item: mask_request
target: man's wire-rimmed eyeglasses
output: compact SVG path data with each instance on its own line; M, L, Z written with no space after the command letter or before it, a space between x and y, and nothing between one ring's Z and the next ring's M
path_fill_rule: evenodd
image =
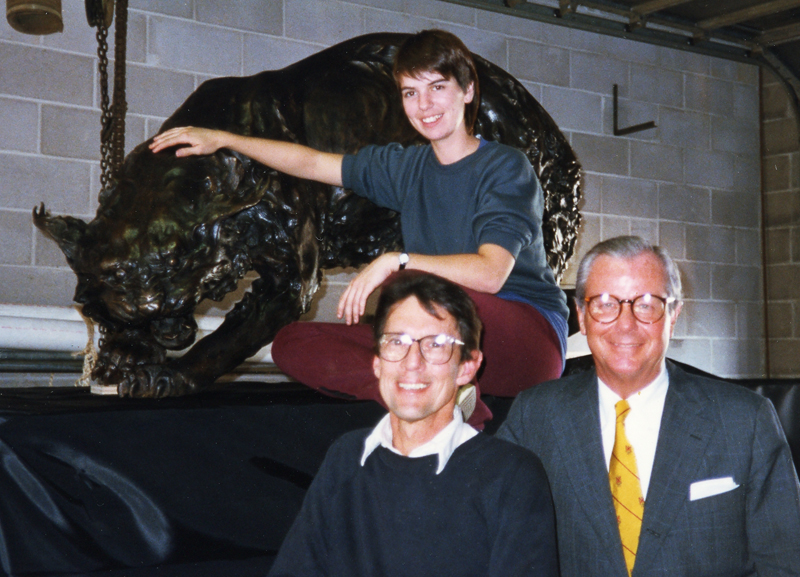
M407 356L411 347L415 342L419 344L420 353L425 361L431 364L438 365L447 363L452 356L455 344L462 345L465 343L447 334L430 335L416 339L405 333L384 333L380 338L378 345L379 357L387 361L394 362L402 360Z
M623 304L629 304L633 315L637 321L646 324L653 324L662 319L668 306L677 300L673 297L662 297L648 293L637 296L632 299L619 299L607 293L584 298L589 315L596 321L605 324L611 323L617 320L621 314Z

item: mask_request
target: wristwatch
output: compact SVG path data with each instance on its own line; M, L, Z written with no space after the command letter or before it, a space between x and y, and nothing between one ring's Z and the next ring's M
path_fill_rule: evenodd
M406 268L406 264L409 262L410 258L408 254L406 253L400 253L399 258L399 270L403 270Z

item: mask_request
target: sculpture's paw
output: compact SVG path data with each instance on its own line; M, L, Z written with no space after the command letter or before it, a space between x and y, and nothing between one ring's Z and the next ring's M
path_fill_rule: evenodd
M188 376L181 372L164 365L139 365L126 374L118 387L118 394L122 397L153 398L160 398L172 396L180 396L195 393L198 389L197 384Z

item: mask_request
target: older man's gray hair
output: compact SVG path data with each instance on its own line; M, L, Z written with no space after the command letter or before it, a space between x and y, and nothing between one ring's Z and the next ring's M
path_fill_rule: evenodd
M682 301L682 287L680 273L674 262L665 249L652 244L637 236L620 236L605 240L595 245L582 259L578 267L576 283L576 295L577 305L583 310L585 303L585 287L592 265L597 257L603 255L618 259L631 259L648 252L654 255L661 261L667 276L667 296L675 299L670 305L670 312Z

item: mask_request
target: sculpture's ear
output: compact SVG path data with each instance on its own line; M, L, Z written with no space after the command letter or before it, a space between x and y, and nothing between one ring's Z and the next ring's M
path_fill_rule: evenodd
M255 205L261 201L267 193L270 187L271 176L274 172L248 158L242 156L236 153L223 154L221 159L224 170L220 170L219 179L221 185L209 204L209 221L213 222L240 212Z
M81 258L81 250L87 236L88 227L84 221L68 216L52 217L43 204L33 209L33 221L35 225L58 244L71 266Z

